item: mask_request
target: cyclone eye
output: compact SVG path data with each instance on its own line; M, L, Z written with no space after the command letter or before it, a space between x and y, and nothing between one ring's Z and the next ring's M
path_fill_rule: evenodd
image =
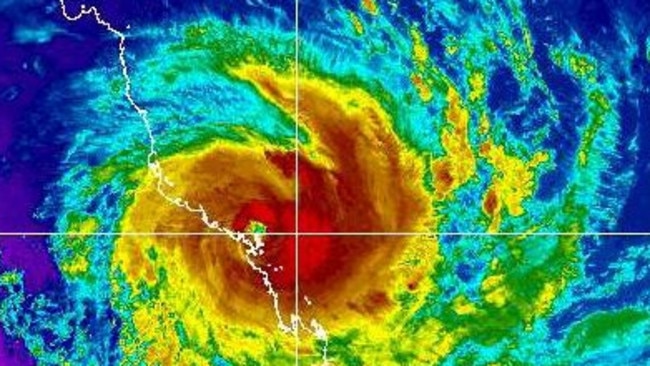
M648 1L273 0L201 2L116 0L94 4L68 0L0 0L0 364L127 365L479 365L650 364L648 273L650 253L649 193L650 37Z

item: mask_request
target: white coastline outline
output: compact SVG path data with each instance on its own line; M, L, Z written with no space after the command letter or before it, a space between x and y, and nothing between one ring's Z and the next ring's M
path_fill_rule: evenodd
M272 298L274 310L278 322L277 327L284 333L293 333L296 338L296 365L299 364L298 344L301 330L303 330L324 342L322 357L324 364L328 364L327 357L328 336L324 327L315 319L310 320L309 325L305 325L298 313L298 282L295 283L294 313L290 315L290 326L285 323L279 307L279 294L274 288L270 278L269 273L255 263L252 258L262 256L264 252L263 234L252 234L253 240L247 239L251 234L234 231L222 225L219 221L210 219L209 215L205 209L200 203L196 206L181 197L174 197L165 192L164 186L173 187L173 183L164 174L163 168L157 159L156 140L153 134L147 110L139 106L132 96L132 84L126 59L126 34L112 26L110 22L103 19L97 7L84 4L79 5L80 9L78 14L72 16L68 13L65 0L59 0L62 15L67 21L74 22L88 15L93 16L97 24L101 26L118 38L118 56L125 88L124 95L131 106L138 114L147 131L149 142L149 152L147 158L147 165L157 182L157 192L168 202L191 213L200 215L202 222L209 228L229 237L245 248L245 260L252 269L260 275L268 293ZM296 252L295 273L296 281L298 278L298 252ZM294 234L296 250L298 246L298 232L296 226ZM295 6L296 12L296 46L297 44L297 26L298 6L297 1ZM297 120L297 113L298 99L296 95L296 131L298 131ZM296 168L298 163L298 151L296 151ZM296 199L296 225L298 204ZM298 146L298 138L296 134L296 149ZM296 47L296 62L298 57ZM296 78L296 92L298 87Z

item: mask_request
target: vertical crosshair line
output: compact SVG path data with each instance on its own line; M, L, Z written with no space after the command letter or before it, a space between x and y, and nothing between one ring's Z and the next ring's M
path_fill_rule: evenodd
M294 310L296 322L294 326L295 328L295 365L299 366L300 327L299 326L300 319L299 314L299 26L298 22L299 16L299 0L295 0L294 17L295 34L294 85L295 89L294 92L295 126L295 153L294 157L295 161L295 195L294 250L294 269Z

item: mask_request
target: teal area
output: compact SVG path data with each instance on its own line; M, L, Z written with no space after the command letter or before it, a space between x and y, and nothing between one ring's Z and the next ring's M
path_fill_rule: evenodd
M523 1L377 1L378 16L362 10L358 1L320 1L304 5L299 59L303 77L318 78L370 93L390 115L393 129L407 148L428 164L445 155L441 131L449 131L447 86L455 86L469 114L467 139L476 157L476 174L454 191L452 198L433 207L442 220L436 231L470 234L440 238L442 261L432 279L440 288L405 321L414 333L427 319L437 318L450 329L465 329L469 333L439 362L444 365L582 364L587 365L647 364L650 357L650 241L647 237L582 235L478 236L489 227L482 203L493 178L504 175L479 154L486 137L481 131L482 117L490 118L489 137L510 156L528 162L540 151L550 157L533 173L533 193L522 201L523 215L503 213L501 232L586 233L648 230L649 130L650 40L646 16L650 10L640 2L614 5L604 1L548 1L538 5ZM197 151L209 144L227 141L245 145L254 139L267 141L289 151L295 142L293 117L281 111L250 85L230 75L227 69L249 61L285 71L294 59L294 30L275 17L218 16L195 10L134 24L126 45L134 98L148 112L159 158ZM55 179L48 183L33 219L53 222L52 232L119 232L119 223L145 170L150 141L141 120L127 99L115 40L104 34L93 64L55 81L38 100L42 108L32 111L31 124L57 126L57 135L30 133L18 140L17 156L31 157L28 150L51 139L65 141L63 153L42 153L58 160L28 160L35 170L54 168ZM38 245L19 237L16 243L0 238L0 324L8 339L21 341L26 353L42 364L112 364L141 362L147 345L126 356L119 345L121 332L137 334L131 307L134 300L145 302L160 295L154 286L132 298L124 274L109 271L114 238L93 236L81 240L73 237L44 237L42 246L63 274L39 291L30 291L27 285L34 257L22 253ZM342 365L362 365L363 347L358 347L359 329L329 339L330 356ZM39 30L18 26L11 35L18 44L47 43L70 25L47 23ZM493 271L493 260L512 293L504 306L487 301L482 284ZM478 304L479 313L461 315L449 309L460 295ZM414 58L414 29L428 48L429 63L423 68ZM411 352L395 351L388 363L416 364L418 349ZM424 101L413 81L414 75L431 80L431 100ZM549 283L561 288L548 304L534 303ZM182 322L175 322L174 332L184 346L193 342ZM427 191L433 191L437 179L429 170L423 178ZM414 306L412 294L403 291L397 301L405 307ZM29 63L36 74L47 75L48 63ZM476 77L483 77L483 96L474 98ZM3 102L16 98L18 87L2 91ZM259 1L276 15L292 10ZM225 358L211 356L211 365L233 364ZM357 31L349 13L356 14L363 31ZM169 273L157 273L163 284Z

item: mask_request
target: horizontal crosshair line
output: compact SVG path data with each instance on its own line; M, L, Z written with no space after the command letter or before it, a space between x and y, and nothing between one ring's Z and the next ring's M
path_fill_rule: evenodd
M507 232L495 233L473 232L305 232L301 231L299 232L240 233L244 235L275 236L650 236L650 232L532 232ZM19 236L28 236L32 237L43 236L228 236L231 234L219 232L108 232L83 233L69 232L0 232L0 237Z

